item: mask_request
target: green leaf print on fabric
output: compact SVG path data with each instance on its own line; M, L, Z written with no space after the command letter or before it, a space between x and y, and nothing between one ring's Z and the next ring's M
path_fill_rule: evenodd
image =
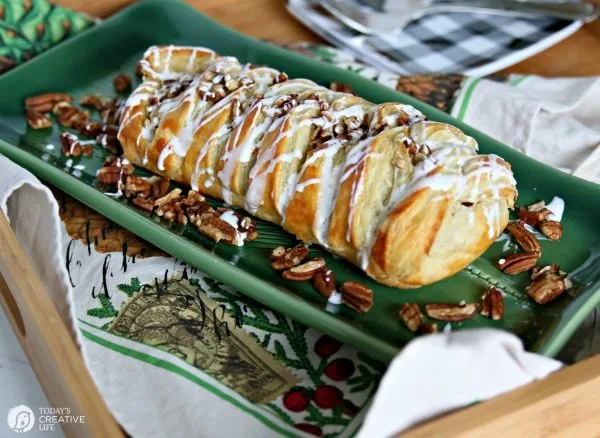
M104 294L100 294L98 297L99 303L100 301L101 307L99 308L95 308L87 310L87 315L102 319L107 318L112 318L116 317L118 312L115 310L110 299Z
M27 60L73 35L87 28L93 24L92 19L86 15L52 4L46 0L0 0L0 73L9 69Z
M141 287L141 283L137 277L133 277L130 281L130 284L121 284L117 285L118 290L125 293L128 297L131 297L140 291Z

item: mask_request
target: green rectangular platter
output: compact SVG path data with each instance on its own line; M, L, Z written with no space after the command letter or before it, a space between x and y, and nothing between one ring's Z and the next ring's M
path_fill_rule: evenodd
M428 105L352 73L250 38L218 24L181 2L149 0L136 4L95 27L42 54L0 77L0 153L114 221L176 257L272 308L358 348L383 361L389 361L413 335L398 321L398 310L404 302L426 303L478 301L486 287L493 284L505 292L505 317L498 322L479 316L462 323L452 323L452 330L480 327L500 328L518 334L529 350L550 356L556 355L575 330L600 301L600 186L575 178L533 160ZM429 286L413 290L399 290L375 283L358 269L315 246L311 247L311 256L324 256L339 282L354 280L367 284L375 291L373 308L364 315L344 307L337 314L326 311L326 300L315 291L310 283L287 282L271 269L268 262L269 251L277 245L292 245L296 240L276 226L258 220L259 239L239 248L214 243L189 226L169 225L140 211L125 200L108 198L97 185L96 172L105 157L105 151L97 145L93 157L68 159L60 155L59 127L37 131L27 128L23 115L23 99L39 93L53 91L68 92L77 97L91 93L113 96L112 77L121 72L133 74L134 67L147 47L155 44L172 44L204 46L247 62L267 65L287 72L291 77L308 78L324 85L337 81L350 85L357 94L375 103L395 101L413 105L433 120L454 124L476 139L482 152L498 154L512 164L520 193L518 202L522 205L559 196L565 200L564 237L560 242L543 241L542 263L557 263L571 274L576 287L550 305L538 306L526 296L527 274L507 276L494 267L494 262L503 255L504 242L497 242L481 257L459 274Z

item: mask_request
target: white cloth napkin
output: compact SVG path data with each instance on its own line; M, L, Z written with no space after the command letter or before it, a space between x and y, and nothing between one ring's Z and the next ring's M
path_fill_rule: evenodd
M507 83L501 83L490 80L476 78L470 79L466 82L453 108L452 115L506 144L542 162L596 183L600 183L600 77L547 79L537 76L514 77Z
M50 190L28 171L16 165L4 157L0 155L0 208L7 217L16 236L22 247L33 264L60 316L70 328L77 343L81 344L78 332L75 328L75 322L74 310L71 305L72 301L72 292L65 267L63 247L61 239L61 232L62 226L60 221L58 205Z
M357 438L388 437L417 423L478 401L485 400L545 376L561 367L561 362L524 351L521 341L512 334L492 329L475 330L432 335L414 340L396 357L388 369L381 383L372 406Z

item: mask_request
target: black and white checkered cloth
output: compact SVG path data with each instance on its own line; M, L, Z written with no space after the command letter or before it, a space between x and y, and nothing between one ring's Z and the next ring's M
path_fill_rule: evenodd
M309 0L289 0L288 9L302 22L331 43L350 52L359 60L380 69L399 74L434 72L463 73L478 76L488 74L520 61L552 45L576 31L582 23L548 18L533 19L484 14L451 13L428 15L410 23L403 30L383 35L362 35L348 28L322 10L312 6Z

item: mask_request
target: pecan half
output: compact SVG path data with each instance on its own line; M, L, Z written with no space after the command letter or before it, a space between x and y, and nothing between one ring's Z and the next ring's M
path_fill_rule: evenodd
M373 302L373 291L368 287L357 282L349 281L342 284L340 291L342 295L342 302L353 309L360 313L364 313L371 309Z
M562 237L563 229L561 222L550 220L543 220L539 225L539 229L545 236L551 240L558 240Z
M336 282L334 273L328 269L322 269L314 274L313 279L313 285L318 292L325 298L329 298L336 289Z
M167 194L169 191L170 182L168 178L155 175L147 179L151 186L151 195L156 198L160 198ZM188 199L193 191L188 192ZM204 197L202 197L202 201L204 201Z
M32 109L28 109L26 112L26 119L29 126L33 129L43 129L51 127L52 123L51 119L42 113Z
M515 253L517 254L512 254L498 260L497 267L507 274L512 275L527 271L535 266L540 257L540 253Z
M422 315L420 311L419 306L415 303L405 303L402 307L399 313L400 318L406 326L411 332L417 332L422 324Z
M128 75L122 74L118 74L113 80L113 85L115 90L119 93L123 93L131 89L131 80Z
M271 261L271 267L276 270L283 270L291 268L299 264L308 257L308 248L303 245L298 245L298 246L288 249L280 256L274 256L272 252ZM279 252L279 248L275 249Z
M25 99L25 108L29 110L33 110L42 113L51 112L55 104L63 101L68 102L72 102L72 97L65 93L46 93L44 94L37 95Z
M508 224L507 228L518 244L527 252L536 252L541 253L541 245L537 238L536 238L534 234L527 230L521 221L513 221Z
M428 316L434 319L452 322L456 322L463 321L472 317L477 313L478 307L478 303L469 303L464 305L458 304L428 304L425 306L425 310Z
M563 293L568 288L564 278L559 273L547 272L547 273L536 278L526 289L528 295L538 304L545 304L555 299Z
M482 304L480 314L483 316L488 317L494 320L498 320L502 318L504 314L504 303L502 294L500 290L494 287L489 287L484 293L482 299Z
M315 258L307 262L293 267L287 270L283 271L282 275L284 279L295 281L304 281L312 279L315 273L316 273L325 267L325 260L322 258Z

